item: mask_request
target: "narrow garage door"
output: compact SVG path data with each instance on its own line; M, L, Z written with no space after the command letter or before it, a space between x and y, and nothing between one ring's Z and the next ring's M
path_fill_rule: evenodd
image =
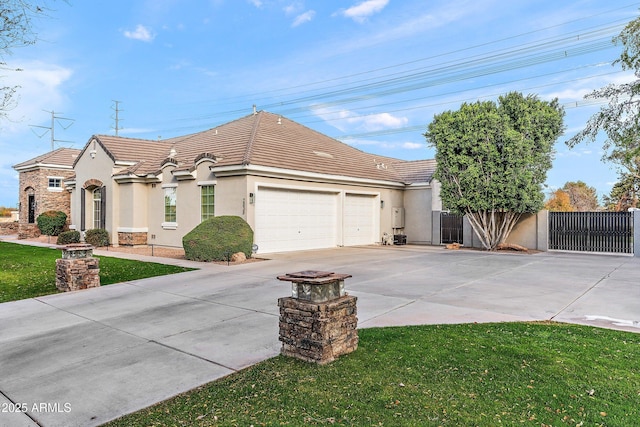
M259 247L259 253L281 252L288 251L324 248L337 246L338 202L338 194L332 193L266 188L261 187L257 191L256 200L255 240Z
M377 200L376 196L352 194L346 194L344 205L344 245L346 246L374 244L378 239L377 235L380 207L376 212Z

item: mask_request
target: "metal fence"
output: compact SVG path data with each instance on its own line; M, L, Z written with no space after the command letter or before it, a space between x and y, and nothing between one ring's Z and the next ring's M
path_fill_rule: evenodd
M463 216L445 212L441 212L441 243L443 244L458 243L463 244Z
M549 212L549 250L555 250L610 253L633 253L633 212Z

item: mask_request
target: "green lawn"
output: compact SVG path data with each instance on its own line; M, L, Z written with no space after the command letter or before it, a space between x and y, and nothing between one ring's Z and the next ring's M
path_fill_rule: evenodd
M61 250L42 247L38 247L5 242L0 242L0 303L50 294L57 293L55 282L56 259L61 258ZM177 273L192 270L187 268L107 257L98 257L100 261L100 274L101 284L105 285L138 279Z
M640 334L636 334L581 326L550 323L501 323L368 329L360 330L360 349L326 366L318 366L279 356L217 381L113 422L109 426L246 426L281 425L426 426L640 426Z

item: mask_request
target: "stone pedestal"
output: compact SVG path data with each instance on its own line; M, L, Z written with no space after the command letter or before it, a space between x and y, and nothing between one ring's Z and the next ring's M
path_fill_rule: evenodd
M56 260L56 286L59 290L64 292L90 288L100 286L99 267L99 260L93 257L93 246L84 244L73 244L61 247L63 258Z
M306 271L277 277L278 279L292 282L292 297L285 297L278 300L280 310L279 339L282 343L281 354L310 362L321 364L330 363L338 357L356 350L358 343L356 297L347 295L344 290L344 279L351 276L324 272Z

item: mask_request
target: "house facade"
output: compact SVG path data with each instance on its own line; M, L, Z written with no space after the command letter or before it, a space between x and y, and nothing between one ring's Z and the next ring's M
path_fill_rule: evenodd
M71 220L70 195L64 181L74 176L73 165L81 151L69 148L60 148L53 151L13 166L15 170L19 172L19 181L18 234L19 238L37 237L40 233L36 222L37 218L41 213L51 210L62 211L67 215L69 224Z
M405 234L409 243L432 244L432 212L441 210L437 183L431 179L436 166L433 160L405 161L366 153L278 115L261 111L203 132L164 140L148 140L101 135L92 136L73 162L72 171L63 183L70 196L71 227L80 230L103 228L108 229L113 245L143 245L150 244L181 247L183 236L204 220L213 216L230 215L241 216L252 227L259 253L325 248L380 243L384 235Z

